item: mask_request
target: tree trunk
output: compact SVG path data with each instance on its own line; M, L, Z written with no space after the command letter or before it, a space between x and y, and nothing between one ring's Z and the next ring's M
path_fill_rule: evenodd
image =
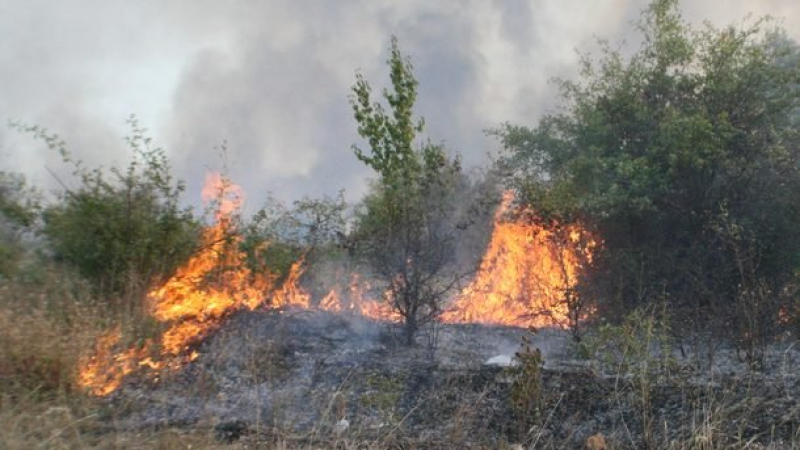
M406 341L406 345L410 347L415 344L415 335L418 328L417 320L416 315L408 315L405 319L404 333Z

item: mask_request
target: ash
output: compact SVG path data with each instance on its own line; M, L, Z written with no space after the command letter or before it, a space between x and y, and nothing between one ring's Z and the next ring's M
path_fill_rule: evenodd
M548 444L554 448L580 447L589 436L602 431L619 448L640 448L650 438L643 420L651 420L661 442L679 442L689 439L711 404L736 410L746 401L750 409L718 426L733 426L743 439L790 439L800 430L799 381L800 356L793 347L775 349L775 365L755 373L736 364L735 358L718 356L712 371L687 370L684 376L648 386L648 412L642 415L636 382L597 370L589 361L576 359L569 335L561 330L541 330L533 336L525 329L471 324L440 324L420 331L416 347L403 347L400 327L355 316L316 311L288 309L237 313L229 318L220 330L198 348L199 358L176 373L163 373L155 381L150 373L132 377L107 400L116 412L113 428L120 429L181 426L214 430L220 440L267 439L278 435L304 442L329 442L334 439L380 442L412 441L418 445L465 448L480 445L494 447L509 443ZM543 354L545 365L542 371L542 407L535 417L521 416L511 395L515 358L525 335Z

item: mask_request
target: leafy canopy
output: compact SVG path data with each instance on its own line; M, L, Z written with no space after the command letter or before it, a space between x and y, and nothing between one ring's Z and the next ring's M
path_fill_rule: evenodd
M747 28L693 29L682 20L675 0L654 0L644 12L638 26L643 35L642 47L629 58L605 44L599 58L584 57L579 81L560 81L564 109L544 117L534 128L507 125L497 132L508 152L502 163L512 174L524 201L545 215L568 221L579 220L595 229L604 242L595 259L595 271L586 287L605 306L628 306L666 295L676 305L724 312L740 291L765 281L776 293L798 267L800 252L800 174L798 163L800 159L800 71L798 46L778 30L764 31L767 21L761 20Z

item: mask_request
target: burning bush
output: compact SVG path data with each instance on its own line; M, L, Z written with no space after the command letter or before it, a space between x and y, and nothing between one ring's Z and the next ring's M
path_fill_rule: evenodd
M126 345L118 328L109 329L97 342L94 351L86 354L81 360L79 384L97 395L107 395L119 388L127 375L143 370L167 370L180 368L185 363L199 357L196 347L211 333L217 330L225 318L236 311L260 308L312 308L311 294L301 286L301 278L306 270L305 259L301 257L292 263L282 281L278 282L279 276L264 267L259 273L252 270L246 253L241 246L243 237L237 216L243 200L243 193L240 187L218 173L208 173L202 199L216 210L214 223L203 229L201 248L163 284L152 287L147 294L149 315L160 324L161 331L157 336L147 339L140 345ZM319 304L320 308L342 312L345 297L350 303L351 310L370 317L378 317L386 313L374 303L361 297L351 285L350 295L342 295L340 286L334 286Z
M474 280L457 295L454 302L443 315L444 320L450 322L472 322L534 327L554 326L572 329L578 337L580 322L585 319L589 306L585 300L578 297L576 289L580 275L589 266L596 243L586 231L577 226L544 225L533 219L528 211L512 214L514 194L508 191L495 215L491 239Z

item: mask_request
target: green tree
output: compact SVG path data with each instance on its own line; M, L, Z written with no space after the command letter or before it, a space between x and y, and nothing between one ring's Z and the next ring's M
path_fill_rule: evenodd
M133 116L130 120L132 133L126 140L134 155L125 169L88 169L79 161L73 160L62 139L37 126L20 128L43 140L51 148L60 152L65 162L71 164L80 183L77 189L64 189L55 203L45 206L43 216L43 232L49 242L55 258L74 267L96 286L99 294L127 297L139 295L172 272L195 250L198 243L199 222L194 219L191 210L180 205L180 196L184 189L182 182L173 180L164 149L154 147Z
M403 317L406 343L412 345L419 327L438 318L443 302L463 275L458 269L455 258L456 241L460 226L456 220L455 192L463 179L458 158L450 158L441 146L426 142L418 145L416 137L424 131L424 121L413 117L418 85L409 59L400 52L397 41L393 37L388 61L392 90L384 89L383 96L390 108L389 114L379 102L373 102L370 84L359 73L352 89L351 103L360 134L369 144L369 150L365 151L354 145L354 155L379 175L359 210L354 234L359 250L384 285L386 301Z
M713 319L722 328L736 331L739 337L752 334L742 308L735 307L743 296L760 305L765 324L775 324L777 294L798 268L800 253L800 191L799 150L800 72L798 46L779 32L764 32L765 20L757 21L752 27L693 30L681 19L676 0L654 0L644 12L638 27L644 36L642 47L629 58L605 45L599 59L584 58L580 81L560 81L564 110L544 117L535 128L507 125L497 132L509 152L502 163L512 172L524 202L549 217L586 224L602 239L583 293L596 299L602 311L622 314L640 304L667 297L674 308L685 308L698 323ZM747 292L761 292L757 301Z

